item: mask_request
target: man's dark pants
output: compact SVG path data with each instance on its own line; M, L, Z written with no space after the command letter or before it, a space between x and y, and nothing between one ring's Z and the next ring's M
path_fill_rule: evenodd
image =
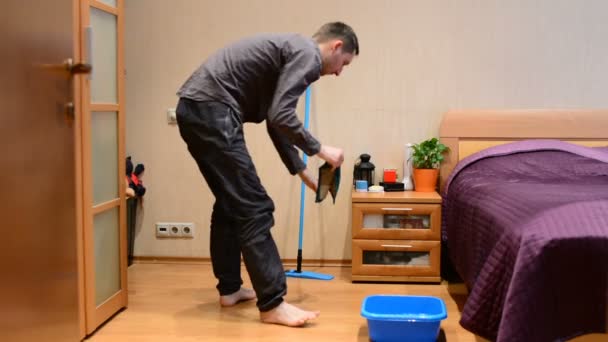
M257 305L260 311L268 311L279 305L283 301L282 297L286 294L286 283L284 271L276 245L269 230L274 225L274 203L263 188L245 144L242 124L238 115L226 105L218 102L199 102L181 98L176 109L177 120L180 133L188 148L216 199L211 220L210 250L214 274L219 281L217 287L221 296L231 294L239 290L242 284L240 263L241 253L258 299Z

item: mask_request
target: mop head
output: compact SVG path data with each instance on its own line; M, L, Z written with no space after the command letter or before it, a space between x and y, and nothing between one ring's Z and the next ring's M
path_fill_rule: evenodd
M327 280L331 280L335 277L332 275L330 275L313 272L307 271L302 271L298 272L297 270L289 270L285 272L287 277L303 278L308 279Z

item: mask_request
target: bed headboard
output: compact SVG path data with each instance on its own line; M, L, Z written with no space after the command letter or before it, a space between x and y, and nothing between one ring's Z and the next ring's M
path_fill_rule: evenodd
M440 141L450 148L440 172L440 184L442 190L446 180L458 161L469 155L489 147L519 140L532 139L557 139L587 146L608 146L608 110L548 110L460 110L450 111L445 114L440 125Z

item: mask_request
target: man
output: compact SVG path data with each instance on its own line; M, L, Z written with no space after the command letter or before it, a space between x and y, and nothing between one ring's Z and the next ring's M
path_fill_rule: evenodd
M269 231L274 223L273 217L274 205L261 183L246 147L243 135L243 122L260 123L265 120L270 137L283 162L292 175L297 173L309 188L316 192L316 181L299 156L294 145L310 156L316 155L336 168L342 164L344 157L342 149L321 144L303 127L295 112L298 99L309 85L324 75L339 75L359 52L358 41L353 29L342 22L327 23L311 38L295 34L263 34L244 39L225 47L211 56L194 72L177 93L180 98L176 111L180 133L216 199L211 220L210 248L214 274L218 280L218 288L221 306L231 306L240 301L256 298L262 322L292 326L300 326L317 317L319 313L300 309L283 301L286 291L286 280L279 253ZM241 288L240 263L241 252L254 289Z

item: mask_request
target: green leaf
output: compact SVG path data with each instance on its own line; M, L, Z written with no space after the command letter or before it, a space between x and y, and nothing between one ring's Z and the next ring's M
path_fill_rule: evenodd
M438 168L440 164L444 161L443 153L447 152L449 149L436 138L432 138L424 141L420 143L413 145L413 161L414 167L418 168L427 169Z

